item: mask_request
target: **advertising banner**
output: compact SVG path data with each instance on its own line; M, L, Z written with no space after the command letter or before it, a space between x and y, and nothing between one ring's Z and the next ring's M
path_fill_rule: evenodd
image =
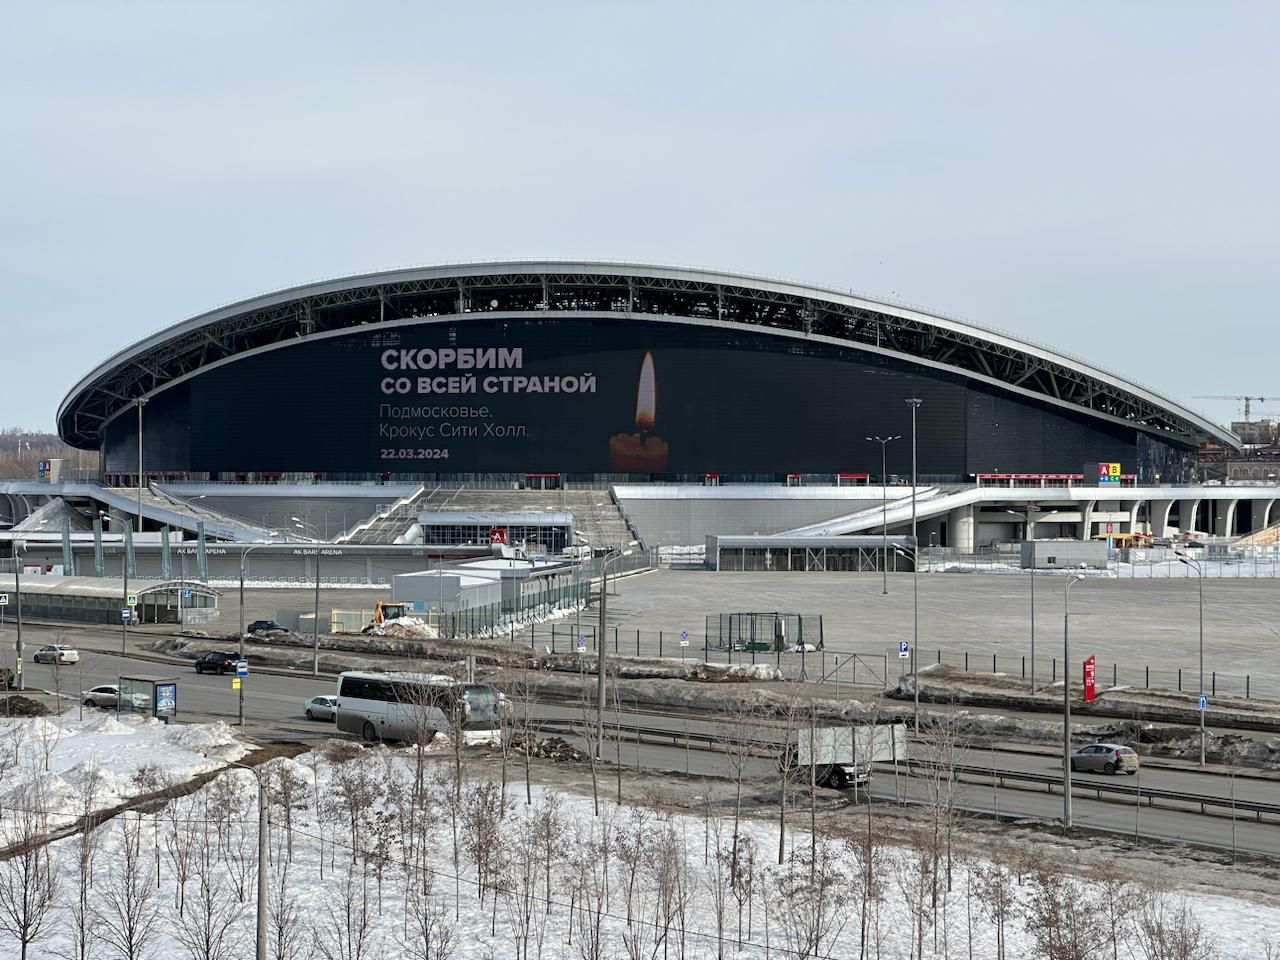
M1084 661L1083 668L1084 698L1086 702L1094 700L1096 695L1096 668L1095 657L1091 655Z

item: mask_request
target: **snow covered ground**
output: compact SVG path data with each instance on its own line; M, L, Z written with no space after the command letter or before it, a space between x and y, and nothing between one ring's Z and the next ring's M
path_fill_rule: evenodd
M81 720L78 707L59 717L0 719L0 814L11 808L23 808L38 800L48 812L48 827L58 828L89 812L108 809L144 791L149 780L148 771L160 771L170 780L183 781L243 756L250 750L225 723L167 726L152 718L128 717L85 707ZM11 824L0 821L0 844L11 834Z
M314 955L349 960L431 956L434 960L500 958L718 957L740 957L857 956L862 924L860 810L848 812L853 841L822 840L810 871L811 836L799 829L786 832L786 863L777 865L777 822L744 821L734 856L731 794L725 784L701 814L603 802L596 817L591 798L533 786L529 805L515 764L504 794L493 763L472 766L457 785L451 748L440 740L431 746L417 792L413 752L353 747L269 761L260 768L271 795L268 956L297 960ZM242 958L252 956L256 867L256 773L236 769L160 811L119 815L90 835L88 885L79 882L87 850L80 835L52 843L50 860L63 880L31 957L50 957L70 949L78 932L116 942L100 955L124 954L118 943L132 930L145 956ZM1044 857L1013 870L962 858L952 868L950 890L931 911L931 860L916 847L877 847L874 896L866 919L871 956L893 960L911 958L916 930L924 930L924 957L996 957L996 934L990 906L1003 889L1009 909L1004 952L1010 959L1038 956L1022 909L1049 897L1086 906L1084 923L1109 917L1112 905L1132 907L1143 900L1137 887L1047 875L1047 887L1033 877L1056 853L1047 841ZM60 738L49 756L51 770L69 771L92 757L121 787L144 762L171 761L170 771L196 770L206 758L174 728L99 718ZM1260 958L1264 939L1280 940L1280 910L1237 898L1172 892L1156 902L1168 914L1185 906L1216 943L1221 960ZM227 749L216 728L186 728L186 737ZM0 889L30 857L0 861ZM18 956L14 938L0 933L0 956ZM22 741L39 742L37 721L24 721L31 729ZM1141 911L1122 922L1122 930L1141 927ZM806 820L803 803L792 811L792 823Z

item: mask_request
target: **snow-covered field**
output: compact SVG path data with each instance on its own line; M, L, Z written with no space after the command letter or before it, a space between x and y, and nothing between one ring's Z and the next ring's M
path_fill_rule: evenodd
M167 726L156 720L84 708L82 720L76 707L62 716L0 720L0 812L38 802L45 807L49 828L62 826L89 812L108 809L144 791L157 789L156 773L172 781L184 781L244 756L249 750L224 723ZM12 833L11 824L3 821L0 844Z
M1261 958L1265 938L1280 940L1280 911L1231 897L1171 892L1150 902L1130 883L1075 880L1047 867L1060 852L1047 843L1045 856L1012 869L962 858L951 865L950 885L923 847L876 846L864 925L862 810L849 811L853 840L812 842L804 830L787 830L784 865L777 865L777 821L743 821L735 849L731 794L725 783L701 815L601 801L598 817L591 798L532 787L530 804L516 763L504 794L492 763L465 769L459 785L449 744L437 741L418 772L412 752L344 747L262 765L271 800L268 956L282 960L382 958L571 958L856 957L864 926L871 958L907 960L922 930L925 958L996 958L997 913L1004 913L1004 957L1038 957L1025 908L1057 909L1090 928L1099 950L1081 957L1111 957L1109 923L1114 907L1133 908L1119 928L1134 931L1186 908L1216 944L1215 959ZM230 960L253 956L257 811L255 772L236 769L158 812L119 815L89 835L56 841L48 860L61 880L30 957L66 955L78 934L99 939L97 956L133 956ZM62 739L50 755L52 769L67 770L90 756L124 782L144 752L156 759L187 748L174 742L172 728L127 724L127 734L101 722ZM0 861L0 894L24 866L40 862L40 852ZM0 957L19 956L12 933L0 933ZM806 820L803 803L791 813L793 824ZM1145 956L1121 945L1119 956ZM21 814L6 807L6 823ZM936 876L939 905L931 907Z

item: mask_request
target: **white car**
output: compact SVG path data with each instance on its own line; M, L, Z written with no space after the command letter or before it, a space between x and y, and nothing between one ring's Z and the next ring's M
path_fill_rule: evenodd
M115 708L119 706L121 694L119 686L115 684L108 684L93 687L82 695L82 703L86 706L92 707ZM144 693L134 693L128 696L134 708L146 708L149 704L149 699Z
M55 644L41 646L33 655L33 662L38 663L45 663L62 665L79 663L80 655L76 649L68 645Z
M304 705L305 716L309 720L334 720L336 716L337 697L333 695L322 695L308 699Z

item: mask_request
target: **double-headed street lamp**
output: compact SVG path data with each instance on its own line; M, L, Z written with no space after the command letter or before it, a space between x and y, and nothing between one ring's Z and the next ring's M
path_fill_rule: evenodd
M881 475L882 489L882 563L883 567L882 594L887 596L887 571L889 559L889 553L887 539L887 454L886 449L888 443L901 438L901 434L888 437L870 436L864 438L869 442L878 442L882 448L882 471Z
M1063 786L1064 800L1063 823L1065 829L1070 830L1072 826L1071 785L1071 725L1069 619L1069 599L1071 588L1074 584L1084 579L1084 575L1074 574L1068 577L1064 591L1064 620L1063 643L1064 658L1063 709Z
M1199 696L1197 702L1199 718L1200 744L1200 765L1202 769L1206 764L1206 747L1205 710L1200 705L1205 695L1204 670L1204 571L1201 563L1189 557L1185 552L1175 550L1175 555L1179 562L1194 569L1198 575L1199 587Z
M601 564L601 588L599 608L599 625L596 645L597 663L597 701L596 750L597 759L603 755L604 719L606 696L605 641L607 597L608 593L608 568L610 564L632 554L632 548L638 544L633 539L627 546L612 550L605 554Z
M1007 509L1005 512L1022 519L1024 523L1024 539L1030 543L1031 556L1030 579L1030 691L1034 696L1036 690L1035 677L1035 582L1037 562L1034 531L1036 515L1042 513L1037 505L1028 503L1025 513ZM1047 517L1057 514L1057 509L1044 514Z
M245 657L245 646L244 642L245 632L244 601L245 563L247 555L255 549L269 544L266 543L255 543L241 549L239 571L239 635L238 656L242 661ZM240 726L244 726L245 718L245 699L244 684L242 679L239 683L238 712L238 721ZM271 531L268 536L277 536L279 531Z
M312 536L317 542L315 558L315 578L313 624L313 676L318 676L319 636L318 632L319 618L320 583L320 549L319 544L320 538L318 529L315 525L296 517L290 517L295 527Z

